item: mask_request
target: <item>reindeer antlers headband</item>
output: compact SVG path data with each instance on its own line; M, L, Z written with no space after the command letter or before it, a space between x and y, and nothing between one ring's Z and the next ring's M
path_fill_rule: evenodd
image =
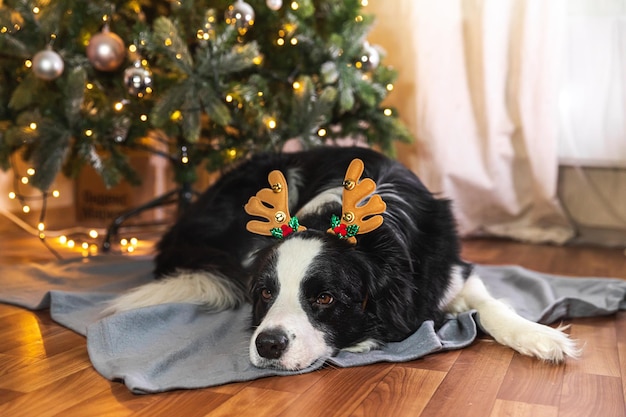
M364 169L364 163L359 159L354 159L350 164L346 172L343 183L342 216L333 215L328 233L335 234L341 239L347 239L352 245L356 243L355 235L369 232L379 227L383 221L381 214L385 211L386 205L380 196L376 194L372 196L366 204L358 205L361 201L375 191L376 185L374 181L368 178L359 181ZM271 172L268 177L270 188L262 189L248 201L244 208L249 215L261 217L269 221L252 220L247 223L247 230L253 233L280 238L286 237L293 232L305 230L304 226L299 225L297 217L291 217L288 210L288 193L287 184L283 174L276 170Z

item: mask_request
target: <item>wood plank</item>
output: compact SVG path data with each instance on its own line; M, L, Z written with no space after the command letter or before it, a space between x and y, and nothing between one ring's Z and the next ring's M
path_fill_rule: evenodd
M460 356L443 381L422 413L421 417L439 417L447 414L452 410L461 410L464 417L483 417L489 414L494 405L499 390L513 355L513 351L490 341L481 340L462 350Z
M156 400L152 402L147 406L135 412L132 417L153 417L158 415L167 416L202 417L208 415L231 398L231 396L217 393L206 390L193 390L189 391L185 390L159 394L155 396ZM101 417L97 413L93 417ZM117 417L115 414L111 417Z
M626 375L626 311L621 311L616 314L615 318L616 334L618 342L618 354L620 366L620 373L622 380L622 386L624 403L626 403L626 380L624 379Z
M230 395L234 395L241 391L252 383L248 381L246 382L240 382L221 385L208 388L212 392Z
M43 360L39 360L25 369L21 369L17 371L8 373L0 381L0 388L9 389L22 392L31 392L47 385L53 384L66 377L91 366L86 349L84 345L79 345L67 351Z
M581 319L572 325L570 331L570 335L573 339L578 340L582 348L582 360L568 362L568 366L579 372L616 377L620 377L620 364L617 347L617 343L616 330L613 321L606 318L594 318L590 319Z
M7 304L0 304L0 318L1 318L17 313L21 311L25 311L22 308L15 306Z
M5 353L12 350L19 349L23 349L24 346L29 345L33 346L37 343L42 343L42 334L38 319L34 313L23 310L0 318L0 327L5 338L0 346L0 353ZM30 352L26 349L17 353L21 355L28 356L32 352L33 357L38 357L38 351Z
M620 378L579 372L566 372L564 379L561 400L559 407L559 417L588 417L592 416L605 417L624 417L626 413L623 400L622 385L622 381Z
M0 389L0 406L5 403L12 401L24 395L24 394L19 392L5 389Z
M400 366L395 366L382 380L376 387L364 400L350 416L355 417L396 416L419 416L422 412L445 377L445 372L426 370Z
M497 399L492 410L490 417L559 417L559 407L536 404L531 404L515 401L508 401Z
M251 382L249 386L256 388L269 389L275 391L282 391L300 394L308 390L329 372L337 371L327 367L313 372L300 375L284 376L278 376L259 379Z
M159 401L159 395L139 395L132 392L122 383L109 381L109 385L108 389L104 390L99 394L79 403L63 412L61 416L70 415L75 415L83 417L90 417L109 416L113 417L130 415L134 415L152 404Z
M37 362L38 359L30 357L23 357L12 355L4 354L0 353L0 379L5 377L5 375L10 374L15 372L19 372L24 369Z
M206 414L207 417L236 417L248 415L253 415L256 417L274 417L290 406L298 397L288 392L275 391L250 387L246 387L212 411Z
M34 382L40 388L25 391L28 395L23 395L0 405L0 415L5 416L18 417L22 416L27 417L36 416L40 417L51 416L63 412L77 403L88 400L99 393L109 389L111 383L97 375L93 369L84 369L72 373L65 377L55 379L53 383L41 386L35 378ZM40 377L39 380L47 380L52 378Z
M281 413L274 414L274 416L287 417L308 417L349 416L377 385L379 381L389 373L393 366L388 364L375 364L359 367L340 369L328 373L322 378L310 389L299 396L297 401Z
M560 397L564 373L564 366L539 361L533 358L516 353L513 357L502 384L498 393L498 399L517 402L554 406L558 407L560 401Z

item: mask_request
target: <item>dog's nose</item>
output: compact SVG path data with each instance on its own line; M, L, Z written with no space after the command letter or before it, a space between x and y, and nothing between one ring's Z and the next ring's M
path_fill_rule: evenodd
M275 329L260 332L255 341L256 349L260 356L269 359L279 359L283 353L287 348L289 343L287 335L283 331Z

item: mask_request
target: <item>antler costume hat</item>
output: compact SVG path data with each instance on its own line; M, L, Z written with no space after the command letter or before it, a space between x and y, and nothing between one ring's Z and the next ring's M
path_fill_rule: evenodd
M367 233L376 229L383 223L382 213L386 210L386 204L378 194L372 194L376 188L375 182L369 178L361 179L364 168L363 162L359 159L353 159L346 172L343 183L342 212L341 217L333 215L331 219L331 227L326 231L343 239L347 239L348 243L356 244L356 235ZM246 229L253 233L279 238L283 238L294 232L306 230L304 226L300 225L296 216L290 216L288 208L288 192L287 183L282 172L275 170L268 175L269 188L261 189L256 195L251 197L243 209L250 215L260 217L268 221L250 220L247 224ZM370 199L364 204L359 204L370 195Z

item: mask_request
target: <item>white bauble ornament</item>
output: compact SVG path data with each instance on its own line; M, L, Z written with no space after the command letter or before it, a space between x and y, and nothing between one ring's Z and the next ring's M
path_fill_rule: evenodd
M58 78L63 73L64 67L64 62L60 55L56 52L50 49L47 49L36 53L32 60L32 69L34 74L39 78L48 81Z
M278 11L282 6L283 5L283 1L281 0L266 0L266 4L268 8L274 11Z
M106 25L101 32L92 36L86 49L87 56L93 67L100 71L110 72L118 69L125 59L126 49L123 40L116 34L110 31Z
M235 3L229 6L225 13L225 19L226 23L235 26L242 37L254 23L255 15L255 11L249 4L242 0L237 0Z

